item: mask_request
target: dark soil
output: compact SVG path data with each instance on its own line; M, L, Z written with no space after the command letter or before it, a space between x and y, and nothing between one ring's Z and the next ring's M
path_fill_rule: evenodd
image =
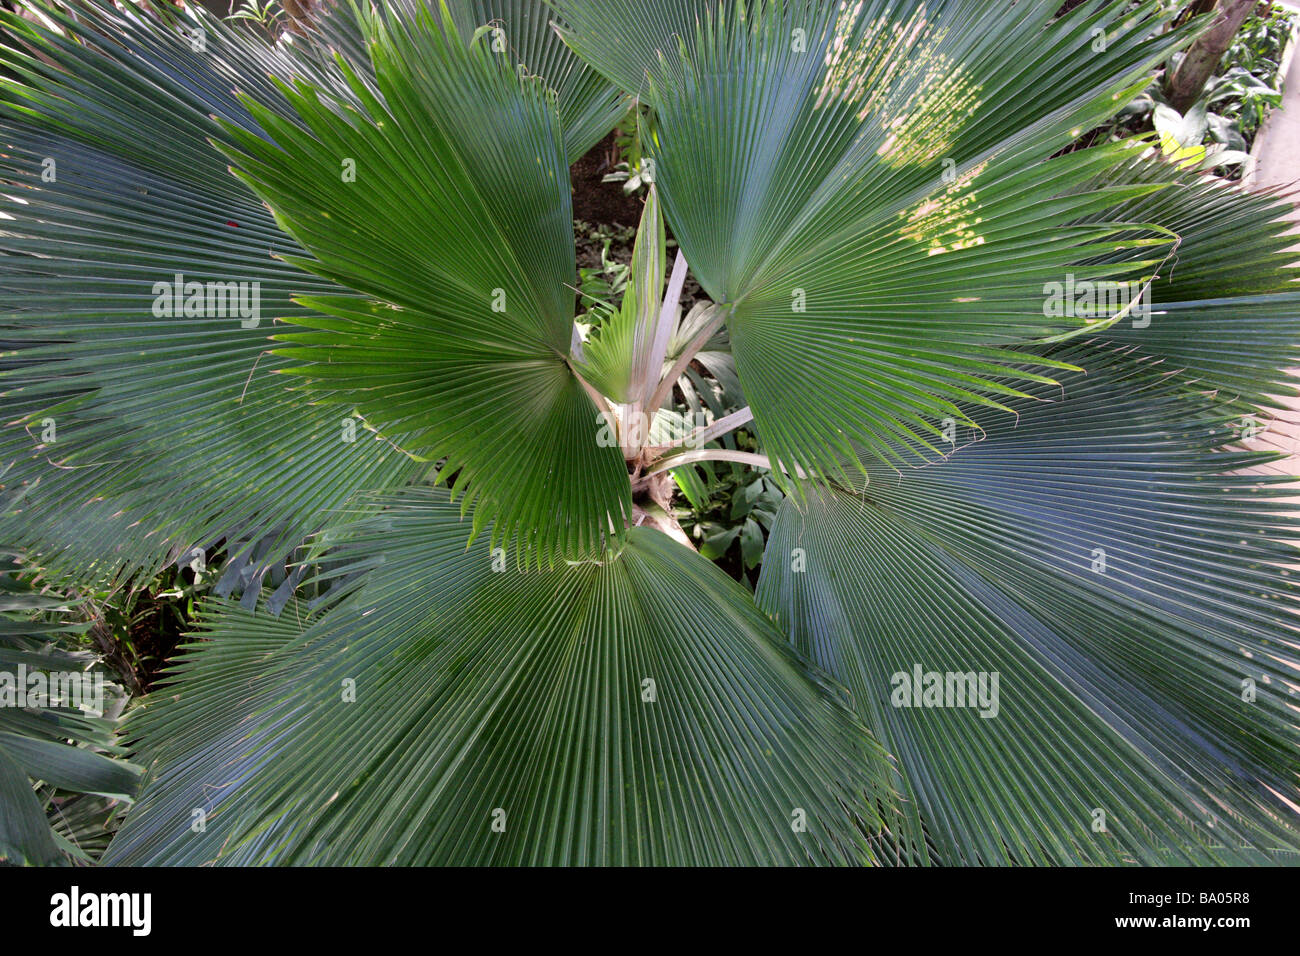
M570 170L573 199L573 218L589 222L636 227L640 219L643 202L640 196L624 194L621 182L603 182L603 177L612 172L619 161L619 154L612 132L595 147L572 165Z

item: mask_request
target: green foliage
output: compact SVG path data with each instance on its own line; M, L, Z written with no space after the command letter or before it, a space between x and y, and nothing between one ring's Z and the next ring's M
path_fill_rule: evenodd
M1168 138L1143 137L1072 149L1192 39L1161 0L1022 3L774 0L578 0L332 5L306 35L280 43L185 8L166 20L88 0L42 25L1 13L3 207L0 538L49 575L103 597L144 585L195 605L198 623L157 692L141 695L127 717L144 786L103 860L131 864L974 864L1274 862L1300 849L1296 547L1300 526L1293 483L1255 429L1296 394L1300 320L1285 200L1245 195L1185 167L1211 111L1160 119ZM0 840L13 859L51 863L83 841L93 859L133 778L108 726L58 718L0 738ZM568 165L635 105L653 181L626 269L616 233L594 232L600 255L577 259ZM56 654L40 638L67 609L22 597L8 626L13 654ZM978 701L899 692L925 671L980 682ZM214 283L257 283L258 309L217 307ZM114 598L130 650L138 608ZM180 587L189 555L214 566ZM49 787L89 794L74 807Z
M1280 67L1297 21L1296 13L1281 4L1272 3L1264 16L1258 15L1258 11L1244 22L1224 56L1221 63L1222 68L1240 67L1265 80L1279 80Z
M768 534L784 496L775 481L741 465L708 461L676 468L672 475L688 506L679 508L676 515L683 528L695 542L702 555L730 566L733 574L752 588L754 579L749 573L760 567ZM744 431L736 433L735 444L743 450L757 450L757 443Z
M1103 138L1118 139L1154 130L1159 134L1164 154L1192 169L1221 170L1230 178L1240 178L1254 139L1270 110L1281 105L1284 78L1281 73L1281 61L1296 24L1296 14L1275 3L1265 16L1253 16L1246 20L1195 105L1183 116L1166 103L1163 83L1157 80L1119 112L1112 122L1088 135L1091 143ZM1168 69L1172 70L1178 61L1175 56Z
M93 862L105 848L120 806L134 798L141 768L122 758L127 752L118 739L119 717L127 694L104 667L86 635L90 625L79 620L72 602L34 583L34 573L6 554L0 562L0 862L44 864Z
M1221 61L1220 72L1207 86L1207 101L1217 114L1238 129L1249 144L1262 124L1270 108L1280 105L1284 78L1281 73L1282 59L1297 24L1297 13L1274 3L1265 16L1252 16L1245 21Z
M616 301L621 298L630 274L630 253L624 257L617 254L624 249L629 250L636 231L634 227L621 227L613 225L587 223L579 220L574 223L580 250L584 247L598 257L598 265L578 266L580 307L588 310L585 319L592 325L598 325L602 317L612 313Z
M621 182L625 193L637 193L649 188L653 182L653 166L642 145L643 127L649 124L652 114L637 106L627 114L615 128L615 145L621 158L615 167L615 171L605 176L603 182Z

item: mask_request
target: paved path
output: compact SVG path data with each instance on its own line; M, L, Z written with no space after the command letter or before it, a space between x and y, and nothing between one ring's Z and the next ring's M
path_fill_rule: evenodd
M1300 188L1300 53L1297 49L1300 43L1293 41L1286 73L1282 105L1270 113L1259 133L1254 148L1255 164L1246 177L1246 187L1252 190ZM1258 449L1276 448L1288 452L1291 458L1257 470L1263 472L1300 474L1300 399L1287 399L1287 410L1278 413L1275 419L1250 447ZM1295 221L1296 245L1292 246L1300 265L1300 206L1290 216ZM1300 2L1285 2L1285 6L1300 12ZM1300 369L1291 369L1293 375L1300 376Z
M1261 189L1293 183L1300 179L1300 60L1293 43L1286 75L1282 105L1271 112L1260 131L1255 145L1256 163L1248 178L1250 189ZM1284 4L1300 12L1300 2Z

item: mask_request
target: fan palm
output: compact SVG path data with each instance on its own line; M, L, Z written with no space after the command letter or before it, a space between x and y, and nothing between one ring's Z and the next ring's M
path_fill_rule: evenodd
M140 700L128 719L146 781L104 858L111 863L1086 863L1281 860L1298 848L1296 515L1286 479L1250 470L1281 459L1253 430L1296 393L1284 369L1300 363L1300 307L1284 239L1289 202L1236 192L1150 157L1145 141L1066 149L1135 94L1202 25L1166 31L1160 2L1047 2L731 0L415 0L327 9L307 34L279 41L192 11L164 16L97 0L2 19L5 337L12 342L0 454L10 463L0 537L56 576L122 580L219 545L224 576L164 689ZM652 175L626 298L585 337L575 327L575 256L567 166L636 106ZM670 477L711 459L764 473L783 493L753 594L695 551L672 519ZM682 422L673 388L727 351L745 403ZM709 300L683 316L679 299L688 270ZM269 594L261 579L289 559L296 570ZM742 425L759 437L757 453L725 440ZM952 700L953 675L980 699Z

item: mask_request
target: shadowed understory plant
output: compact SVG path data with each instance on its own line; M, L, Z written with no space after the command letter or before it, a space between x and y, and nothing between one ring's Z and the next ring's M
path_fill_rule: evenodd
M1138 863L1282 860L1297 849L1295 512L1286 480L1249 471L1283 456L1249 447L1292 389L1284 369L1299 363L1300 316L1279 197L1243 195L1160 162L1142 141L1061 152L1131 99L1199 27L1161 32L1161 3L1087 2L1057 19L1058 2L679 0L337 4L307 34L277 43L188 11L175 22L92 0L34 22L2 15L5 339L2 540L68 581L122 580L219 547L225 575L165 687L137 701L127 723L146 781L103 860L113 863ZM568 166L635 106L652 179L624 300L585 335L578 327ZM698 462L735 462L771 484L770 534L753 596L694 549L673 518L673 479ZM725 364L745 404L682 417L673 390ZM710 301L683 315L678 300L689 268ZM266 596L260 578L294 553L298 570ZM757 452L726 440L744 426ZM665 221L680 249L668 262Z
M116 737L117 715L126 697L79 639L90 626L75 620L68 602L36 588L10 554L0 556L0 859L45 864L71 860L90 864L104 849L118 802L127 803L138 787L140 768L121 758L125 752Z

